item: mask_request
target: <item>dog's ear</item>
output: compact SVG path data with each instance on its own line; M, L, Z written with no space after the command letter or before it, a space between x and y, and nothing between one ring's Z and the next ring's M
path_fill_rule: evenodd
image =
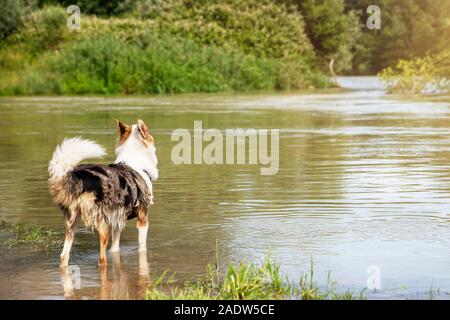
M116 125L116 127L118 131L121 135L127 131L129 130L130 126L121 122L117 119L115 119Z
M140 119L137 120L137 125L138 131L143 140L149 143L154 143L154 139L152 135L150 134L148 126Z
M148 126L145 124L143 120L139 119L137 121L137 125L139 133L144 139L146 139L150 136Z
M120 135L120 143L121 143L125 142L128 137L131 133L131 126L128 125L121 122L117 119L115 119L116 125L116 127Z

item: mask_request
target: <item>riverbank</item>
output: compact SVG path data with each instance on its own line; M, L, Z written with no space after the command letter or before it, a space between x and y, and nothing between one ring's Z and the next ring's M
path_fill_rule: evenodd
M59 95L82 94L136 94L206 92L241 92L265 90L280 90L322 88L332 85L327 76L319 70L314 51L303 30L303 22L300 15L291 13L283 6L277 8L273 3L265 3L258 11L248 15L239 12L240 8L250 14L252 7L234 8L229 14L239 16L236 26L222 25L216 21L216 29L204 30L202 26L211 27L213 22L196 22L197 17L187 18L183 24L175 24L165 15L151 19L119 17L105 19L94 16L82 15L80 30L72 30L66 27L66 13L62 7L52 6L36 10L29 15L20 30L5 40L0 47L0 95L35 95L54 94ZM273 30L270 35L261 30L248 29L252 20L270 13L277 19L265 21L267 28ZM196 30L194 23L200 24Z

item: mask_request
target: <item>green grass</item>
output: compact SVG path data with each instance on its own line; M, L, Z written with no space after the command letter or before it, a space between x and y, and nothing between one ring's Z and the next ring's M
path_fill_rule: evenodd
M2 221L0 224L0 230L10 232L15 234L14 238L6 240L4 243L10 247L21 246L27 246L32 247L37 250L40 249L48 250L56 248L60 248L63 244L63 241L61 236L61 232L50 228L47 228L26 223L12 224Z
M177 285L174 279L174 275L166 276L167 272L156 278L147 290L146 299L150 300L161 299L166 300L170 299L189 300L248 300L281 299L324 300L336 299L343 300L364 299L364 291L357 296L349 291L339 292L335 289L336 283L331 281L329 275L327 288L321 289L315 280L312 264L311 271L301 276L298 284L291 282L286 275L282 274L279 265L272 262L268 257L262 264L256 266L253 262L235 264L231 262L223 273L218 266L208 265L205 275L192 282L187 282L182 286Z

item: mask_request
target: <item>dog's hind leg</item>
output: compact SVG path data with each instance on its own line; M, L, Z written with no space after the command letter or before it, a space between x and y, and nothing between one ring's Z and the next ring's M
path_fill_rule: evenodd
M79 215L76 210L63 209L64 213L65 231L65 237L64 246L62 252L60 256L60 267L64 267L68 266L69 259L70 257L70 253L73 242L75 236L77 225L79 219Z
M101 220L98 224L97 228L99 236L100 247L99 260L99 266L103 266L107 264L107 261L106 252L109 241L109 226L107 222L102 219Z
M118 253L120 250L120 243L121 229L117 227L113 227L112 230L112 244L110 250L111 253Z
M148 229L148 220L147 209L140 209L138 213L138 216L137 227L139 231L138 241L139 247L138 251L140 252L145 251L147 250L146 246Z

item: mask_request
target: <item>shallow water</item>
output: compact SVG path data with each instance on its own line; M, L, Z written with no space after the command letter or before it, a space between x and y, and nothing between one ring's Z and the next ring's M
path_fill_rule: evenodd
M342 85L355 90L306 93L287 93L247 95L193 95L137 97L52 97L0 98L0 218L12 223L27 222L62 229L62 215L52 202L47 189L47 163L55 146L65 137L80 136L93 139L106 147L109 153L104 162L114 161L115 136L114 117L130 123L141 117L150 125L158 150L160 178L154 187L156 204L150 209L150 225L147 256L138 256L136 222L130 221L122 237L121 256L110 257L106 274L97 268L98 243L95 234L80 228L70 262L82 274L79 288L69 288L67 274L61 273L58 267L59 251L36 252L29 249L0 247L0 298L54 299L73 298L141 298L152 276L168 269L182 282L204 272L206 264L215 260L216 242L221 262L262 259L270 252L272 257L294 281L309 268L312 259L318 282L325 286L328 270L338 289L358 292L365 288L368 277L367 268L372 265L379 266L381 290L365 292L369 298L428 298L430 288L441 289L433 298L450 298L449 213L450 183L450 103L387 97L374 78L340 78ZM260 165L176 165L171 162L171 132L178 127L193 130L193 120L203 120L203 128L269 128L280 129L280 170L275 176L260 176Z

